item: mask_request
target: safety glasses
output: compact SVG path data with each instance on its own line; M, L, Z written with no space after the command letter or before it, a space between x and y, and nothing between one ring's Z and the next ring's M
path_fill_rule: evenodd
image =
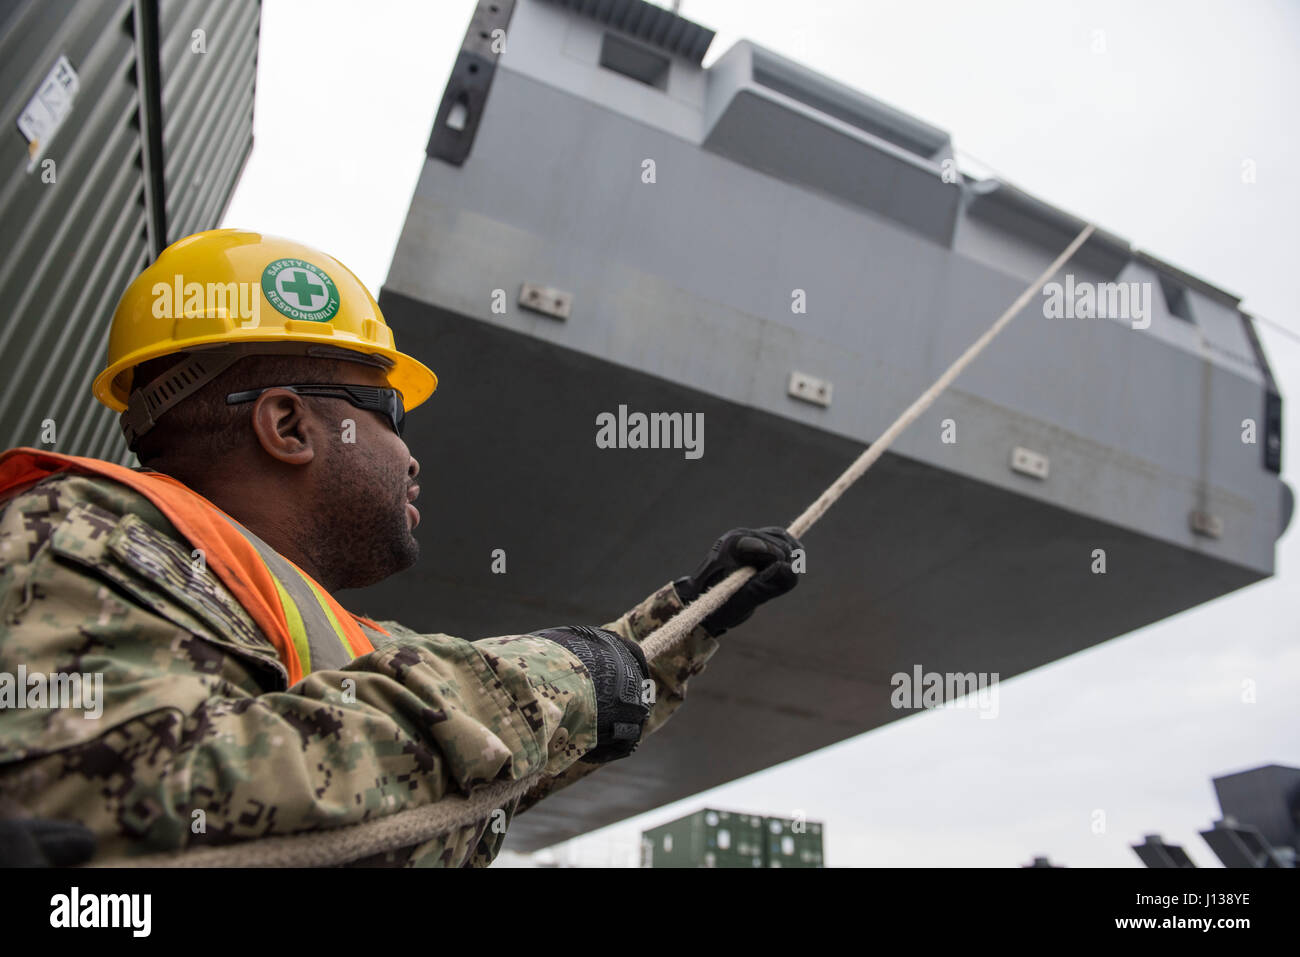
M227 394L226 401L229 406L252 401L271 388L282 388L303 396L340 398L361 409L380 413L388 418L395 432L400 436L403 432L405 412L401 394L397 389L391 388L356 385L324 384L301 384L295 385L274 386Z

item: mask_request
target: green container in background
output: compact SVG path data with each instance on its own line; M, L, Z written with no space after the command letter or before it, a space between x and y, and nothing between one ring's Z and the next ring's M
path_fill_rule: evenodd
M764 838L764 866L773 868L810 867L819 868L824 866L823 835L824 828L820 822L810 822L805 820L766 816L763 820Z
M713 867L718 868L823 867L822 824L708 808L704 808L686 816L642 832L642 867Z

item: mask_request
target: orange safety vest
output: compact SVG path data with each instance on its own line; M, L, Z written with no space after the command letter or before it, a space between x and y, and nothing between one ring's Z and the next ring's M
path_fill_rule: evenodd
M374 650L364 628L387 636L387 632L371 620L347 612L321 585L212 503L173 477L155 472L140 472L105 461L18 447L0 454L0 503L12 492L63 471L111 479L145 496L203 556L208 565L273 644L292 685L314 670L341 666L354 657Z

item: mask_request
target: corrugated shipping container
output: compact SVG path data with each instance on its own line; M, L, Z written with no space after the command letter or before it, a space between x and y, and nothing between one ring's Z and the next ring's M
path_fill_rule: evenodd
M707 808L703 808L689 815L643 832L642 841L642 865L648 867L685 867L752 868L765 866L766 819L760 816ZM820 824L818 833L817 852L820 861Z
M764 866L774 868L818 868L824 866L823 837L823 824L816 822L767 816L764 820Z
M7 173L0 194L0 295L8 306L0 330L0 448L26 445L132 463L113 414L92 399L89 384L102 366L112 311L124 287L171 241L219 224L252 146L253 106L260 20L260 0L232 0L214 5L195 0L79 0L73 4L24 0L0 8L0 85L10 132L0 139L0 162Z

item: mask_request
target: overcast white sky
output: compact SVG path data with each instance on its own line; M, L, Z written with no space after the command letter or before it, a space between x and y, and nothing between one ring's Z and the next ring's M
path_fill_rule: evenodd
M1132 241L1136 246L1244 297L1244 308L1300 331L1295 289L1300 182L1300 4L1259 0L1091 2L772 0L684 0L681 14L718 31L706 67L739 38L749 39L950 131L959 154L977 158L1007 180ZM633 847L641 830L706 805L785 816L797 810L825 823L828 865L1018 865L1041 853L1071 866L1136 866L1129 844L1152 830L1185 847L1200 866L1218 866L1199 834L1218 814L1209 778L1269 762L1300 766L1300 551L1297 521L1278 546L1276 578L1001 684L998 720L980 721L973 709L927 712L581 838L570 853L594 861L608 847ZM422 163L432 120L474 5L473 0L264 0L253 153L224 223L293 237L336 254L379 293ZM1259 327L1285 399L1300 403L1300 342ZM1292 486L1300 440L1300 404L1286 407L1285 476ZM1242 680L1257 682L1257 703L1242 703ZM1241 182L1245 159L1256 162L1257 182ZM1092 830L1098 808L1107 815L1104 834Z

